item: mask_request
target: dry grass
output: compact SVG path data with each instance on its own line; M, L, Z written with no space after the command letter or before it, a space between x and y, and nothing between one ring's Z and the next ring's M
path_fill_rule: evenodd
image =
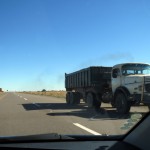
M51 96L53 97L64 98L66 97L66 91L48 91L44 92L36 91L38 92L34 91L30 91L26 92L22 92L24 93L38 95Z
M0 96L4 94L4 92L0 92Z

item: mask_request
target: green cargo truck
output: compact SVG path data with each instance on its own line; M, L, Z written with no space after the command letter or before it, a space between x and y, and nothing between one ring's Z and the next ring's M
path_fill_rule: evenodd
M88 107L93 107L100 108L101 102L110 103L114 107L116 107L117 112L124 114L129 112L132 105L138 105L141 103L150 106L150 64L142 63L125 63L121 64L118 64L112 67L107 67L95 66L86 68L69 74L65 74L65 87L67 92L66 95L66 100L67 104L71 105L75 104L79 104L81 99L83 99L83 101L87 103Z

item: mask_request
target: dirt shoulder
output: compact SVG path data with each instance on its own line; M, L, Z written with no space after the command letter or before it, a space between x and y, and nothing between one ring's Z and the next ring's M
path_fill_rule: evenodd
M40 95L49 96L61 98L65 98L66 96L66 91L43 91L45 92L37 91L28 91L26 92L27 91L21 93L31 94L38 95Z

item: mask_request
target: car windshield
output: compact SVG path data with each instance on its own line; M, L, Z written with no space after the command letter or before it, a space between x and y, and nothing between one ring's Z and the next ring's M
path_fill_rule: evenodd
M150 65L146 64L125 64L127 65L123 65L122 68L122 74L125 75L138 74L136 75L141 74L146 75L150 74Z
M149 112L150 98L149 82L150 80L150 68L148 64L150 63L150 18L150 0L124 0L126 1L118 0L0 0L0 102L0 137L8 136L21 136L47 134L56 133L62 135L92 135L96 136L119 135L125 135ZM128 64L123 66L123 74L138 74L140 78L132 79L128 79L131 80L121 87L119 86L125 82L122 82L121 75L118 68L113 69L113 77L111 77L113 65L122 64ZM143 76L140 74L146 74L145 86L140 85ZM131 64L139 61L140 64ZM125 85L127 91L123 91Z

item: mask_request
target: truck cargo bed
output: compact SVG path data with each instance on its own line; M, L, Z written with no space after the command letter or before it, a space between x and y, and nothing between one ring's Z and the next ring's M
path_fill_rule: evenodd
M95 86L101 86L103 83L111 80L111 73L112 67L103 67L91 66L93 67L89 67L75 72L69 74L65 74L65 87L66 89L81 88Z

